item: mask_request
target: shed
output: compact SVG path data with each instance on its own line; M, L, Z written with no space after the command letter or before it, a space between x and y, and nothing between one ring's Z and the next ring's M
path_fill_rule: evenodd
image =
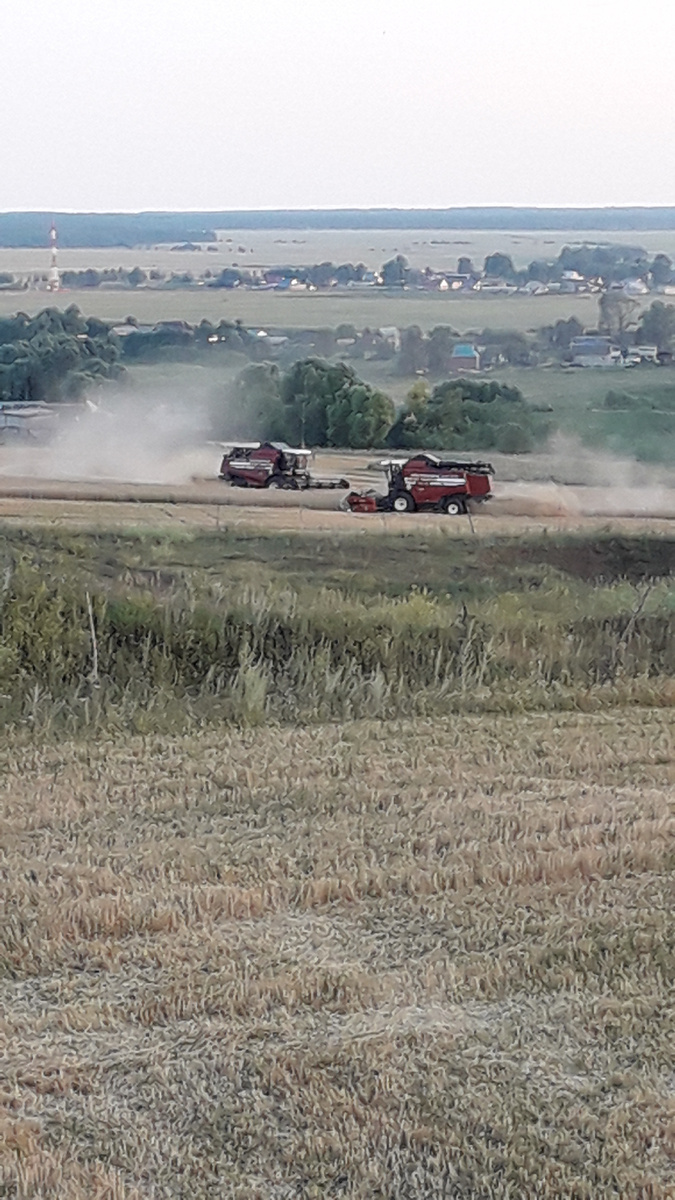
M450 370L455 373L460 373L468 371L480 371L480 352L473 344L465 343L458 343L453 348L450 360Z

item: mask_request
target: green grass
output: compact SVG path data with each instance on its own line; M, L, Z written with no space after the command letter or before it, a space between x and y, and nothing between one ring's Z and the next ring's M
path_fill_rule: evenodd
M510 367L499 372L500 379L519 387L529 401L538 406L551 406L554 421L560 430L604 451L647 462L660 462L671 465L675 456L675 419L671 412L657 411L672 409L675 392L675 367L629 369L593 369L566 371L559 368L529 370ZM603 407L609 390L626 391L645 398L646 404L640 411L628 412L614 411Z
M670 703L670 677L675 674L675 648L669 635L673 612L672 574L675 546L672 540L597 538L465 541L434 532L425 539L215 534L182 537L6 531L0 549L6 568L0 612L0 719L7 724L56 729L92 727L174 728L205 720L306 722L429 713L442 704L462 711L609 704L639 697Z

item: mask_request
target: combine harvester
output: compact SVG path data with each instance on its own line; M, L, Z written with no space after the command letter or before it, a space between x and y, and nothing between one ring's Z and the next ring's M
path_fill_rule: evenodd
M310 471L311 450L291 448L282 442L241 442L228 445L220 467L219 478L237 487L294 490L323 489L349 489L350 482L343 478L321 478L312 475Z
M363 492L352 491L345 499L342 507L357 513L437 511L456 516L470 511L469 504L487 501L491 496L493 468L489 463L445 460L428 453L420 453L409 459L391 459L382 461L378 466L386 472L388 487L386 494L380 495L373 491Z

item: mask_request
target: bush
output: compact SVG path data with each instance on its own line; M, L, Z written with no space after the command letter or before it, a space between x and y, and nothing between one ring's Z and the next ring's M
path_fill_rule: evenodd
M461 379L438 384L430 395L412 395L390 432L387 441L393 447L464 451L489 449L495 446L509 453L525 453L530 451L547 436L550 428L548 421L535 413L517 388L494 381L487 382Z

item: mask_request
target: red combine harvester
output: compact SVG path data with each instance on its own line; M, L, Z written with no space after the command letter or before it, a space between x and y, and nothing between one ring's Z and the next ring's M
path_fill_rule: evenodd
M440 511L453 516L468 512L469 502L482 502L490 498L493 468L489 463L444 460L432 454L421 453L407 460L397 459L385 460L379 465L386 472L388 487L386 495L379 495L374 492L351 492L346 498L344 506L354 512L389 512Z
M219 478L235 486L242 487L294 490L321 489L348 489L350 485L348 480L341 478L320 478L312 475L309 468L311 451L289 447L284 442L240 442L227 448L221 464Z

